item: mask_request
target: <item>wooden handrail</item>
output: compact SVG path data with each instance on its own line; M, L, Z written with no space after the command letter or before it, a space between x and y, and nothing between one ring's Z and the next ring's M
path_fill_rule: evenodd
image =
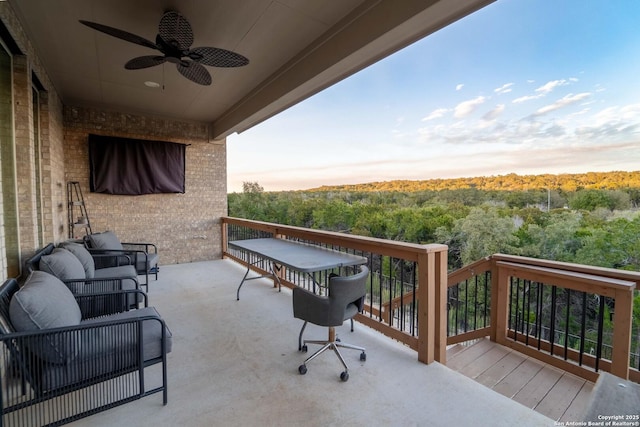
M640 289L640 273L635 271L624 270L602 267L556 261L519 256L502 254L498 253L490 256L491 260L495 262L502 261L511 262L524 265L528 265L552 268L558 270L563 270L572 272L589 274L597 276L634 282L637 289Z
M419 244L395 241L364 236L353 235L337 232L310 229L306 228L228 217L222 217L220 221L224 224L233 224L271 233L273 234L310 240L321 243L345 247L365 252L372 252L387 256L395 257L413 261L417 261L420 254L440 252L449 248L445 245L439 244Z
M495 257L495 278L492 276L492 305L491 336L492 340L563 369L592 380L594 373L576 365L540 352L520 342L508 338L508 309L511 277L538 282L578 291L613 298L616 306L613 325L612 355L610 369L612 374L625 379L629 379L629 360L633 312L633 293L640 278L640 273L595 267L518 257L500 255Z
M627 291L636 287L635 282L605 276L601 276L573 271L519 264L511 262L497 261L496 266L506 272L511 276L517 277L523 279L558 285L564 288L611 297L615 297L617 290Z
M459 283L476 276L483 274L491 269L493 261L492 262L492 257L486 257L482 259L463 267L448 274L448 287L452 287Z
M571 363L538 351L517 340L509 339L508 320L510 277L538 282L615 299L612 360L602 364L613 374L623 378L629 378L629 359L634 290L640 287L640 273L636 272L502 254L494 254L447 274L447 246L438 244L421 245L362 236L227 217L221 217L223 255L244 262L227 251L228 229L230 224L266 232L281 238L292 237L319 243L416 262L418 275L417 288L382 304L380 318L387 318L384 313L408 302L421 301L418 305L418 338L414 337L372 318L359 316L365 323L387 335L403 342L418 351L418 360L428 363L435 360L445 363L446 354L447 288L491 271L491 325L451 339L450 343L489 335L492 340L536 358L592 380L595 373Z
M299 227L228 217L221 217L222 233L222 248L223 256L231 258L239 262L244 262L228 252L228 225L235 225L269 233L278 238L297 238L319 243L416 262L417 268L417 297L423 302L417 311L418 333L417 339L399 330L395 330L390 326L370 319L365 322L385 334L404 342L417 350L419 360L424 363L430 363L434 361L445 363L446 353L446 324L447 246L440 244L428 244L424 245L321 230L315 230ZM289 285L285 280L283 284Z

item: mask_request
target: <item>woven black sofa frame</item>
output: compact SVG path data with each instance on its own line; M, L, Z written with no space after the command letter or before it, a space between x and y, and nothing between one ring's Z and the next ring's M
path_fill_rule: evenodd
M145 276L145 282L140 284L148 291L149 281L149 275L153 274L156 281L158 278L159 267L158 262L158 249L156 244L145 242L117 242L123 249L105 248L96 247L93 241L97 236L110 234L109 239L118 239L113 232L103 232L84 236L83 241L86 248L96 257L101 256L103 260L97 260L96 265L106 267L114 265L113 256L128 257L130 264L134 266L138 274ZM121 258L118 262L122 262ZM110 261L109 257L113 258Z
M79 304L84 316L89 317L95 317L125 311L131 308L148 307L148 295L141 289L134 271L130 274L122 274L113 268L105 268L108 274L104 277L83 278L73 279L60 278L74 295L101 293L100 298L83 299ZM39 263L43 256L52 255L55 245L50 243L34 253L34 255L26 261L26 269L27 273L39 270ZM131 264L131 259L127 255L91 254L98 262L103 259L117 266Z
M8 279L0 288L0 426L25 426L62 425L156 393L163 393L163 405L167 405L167 353L170 349L170 336L164 322L152 307L114 315L85 320L79 325L26 332L16 332L10 317L10 302L20 287L15 279ZM79 306L91 306L90 299L100 298L101 294L74 295ZM62 347L68 354L64 360L51 360L51 346ZM147 390L149 378L145 376L145 368L157 365L152 373L153 385ZM146 340L152 332L158 339ZM43 349L49 352L49 356L43 356ZM151 340L154 349L148 348Z

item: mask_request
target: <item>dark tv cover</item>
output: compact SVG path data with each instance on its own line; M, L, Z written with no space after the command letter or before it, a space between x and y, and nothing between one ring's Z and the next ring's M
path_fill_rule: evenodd
M144 140L89 134L90 192L124 195L138 195L160 193L185 193L185 157L186 145L168 142Z

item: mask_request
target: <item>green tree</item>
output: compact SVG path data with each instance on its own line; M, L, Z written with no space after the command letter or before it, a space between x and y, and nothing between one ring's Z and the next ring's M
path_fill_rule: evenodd
M243 194L233 193L228 196L228 207L229 215L242 218L258 220L263 220L264 216L264 209L266 205L263 189L257 182L243 182Z
M521 255L559 261L573 261L576 252L582 245L579 235L581 224L582 216L578 213L567 211L552 212L541 225L536 223L524 225L517 234L520 239L519 246Z
M354 222L354 213L351 205L341 200L333 200L331 201L327 201L323 204L318 206L312 213L313 224L313 228L325 230L345 232L350 232Z
M632 270L636 271L640 270L640 214L631 221L623 218L605 222L601 228L597 229L591 229L589 234L584 239L584 244L577 252L575 256L575 262L591 265L613 268Z
M242 185L243 185L243 193L263 193L264 191L263 187L257 182L248 182L244 181Z
M467 217L455 220L452 230L448 233L445 227L438 228L437 234L442 243L448 244L454 252L459 252L459 262L465 265L495 253L514 253L517 240L514 235L515 227L512 218L501 217L495 208L483 207L477 207L471 209Z
M574 193L569 199L569 208L576 210L583 210L592 211L599 207L614 210L629 209L631 205L629 194L623 191L601 190L580 190Z

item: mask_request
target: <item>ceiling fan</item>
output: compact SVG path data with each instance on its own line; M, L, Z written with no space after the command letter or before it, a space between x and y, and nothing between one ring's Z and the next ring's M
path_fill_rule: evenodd
M137 35L115 28L101 24L84 20L78 21L91 28L120 39L159 51L163 55L150 55L137 57L130 60L124 65L126 69L131 70L147 68L168 62L176 64L177 69L183 76L200 85L210 85L212 81L211 76L208 71L203 65L218 67L238 67L247 65L249 61L246 57L228 50L212 47L201 47L191 48L194 38L191 26L185 17L175 11L167 11L161 18L155 43Z

